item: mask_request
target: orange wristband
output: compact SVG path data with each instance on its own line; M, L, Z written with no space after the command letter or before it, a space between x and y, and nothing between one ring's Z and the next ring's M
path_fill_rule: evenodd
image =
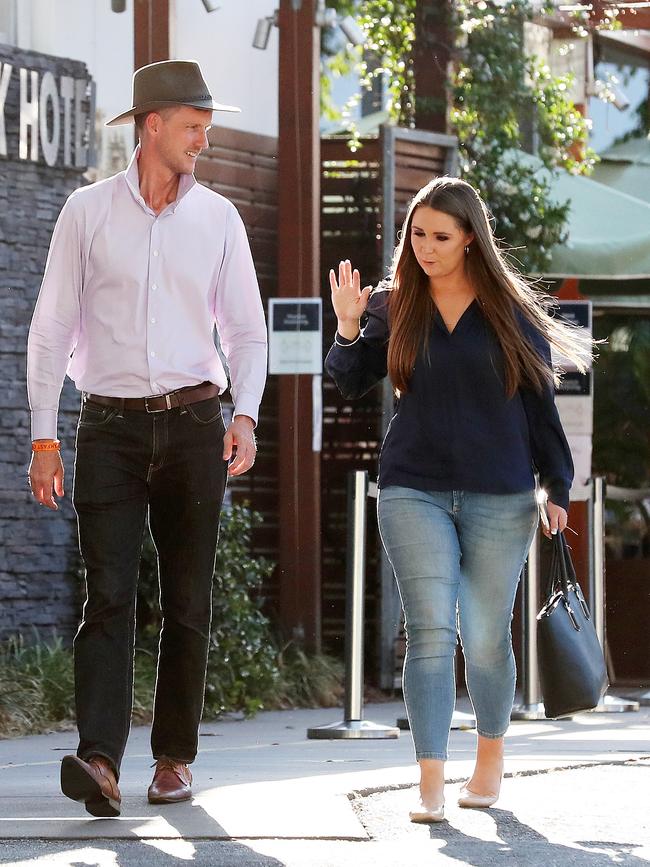
M49 441L36 441L32 442L32 452L43 451L60 451L61 446L60 441L56 440Z

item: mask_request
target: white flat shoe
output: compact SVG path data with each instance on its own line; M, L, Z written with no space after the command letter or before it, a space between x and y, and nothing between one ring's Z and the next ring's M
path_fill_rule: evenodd
M458 800L458 806L464 808L488 808L495 804L499 798L499 794L481 795L470 790L466 784L461 787Z
M414 823L436 823L444 821L444 803L435 809L427 809L424 805L420 804L417 808L409 812L410 821Z

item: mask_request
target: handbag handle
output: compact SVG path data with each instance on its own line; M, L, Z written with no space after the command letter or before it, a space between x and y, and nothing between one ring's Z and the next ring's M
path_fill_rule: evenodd
M549 587L549 597L558 584L561 589L565 599L568 603L568 595L570 590L574 590L577 599L586 619L591 620L589 608L577 580L575 569L570 554L570 550L563 533L558 532L554 537L554 545L551 564Z
M557 590L561 590L566 598L568 595L569 591L576 582L576 574L563 533L559 532L552 536L553 545L547 590L547 597L550 597Z
M570 554L570 550L566 538L563 533L558 532L557 535L561 551L563 562L563 571L569 585L576 585L576 572Z

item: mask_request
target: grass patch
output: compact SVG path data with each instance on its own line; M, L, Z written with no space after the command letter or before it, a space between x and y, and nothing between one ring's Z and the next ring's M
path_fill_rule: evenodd
M37 636L30 645L21 638L11 639L0 645L0 739L73 729L75 721L74 698L74 669L72 652L58 635L44 641ZM275 652L276 676L264 695L237 694L237 701L229 707L220 702L216 710L210 699L211 692L209 680L206 686L205 719L216 719L224 713L240 710L249 716L260 710L337 706L343 702L343 665L339 660L325 655L308 655L294 645L290 644ZM148 650L136 649L132 721L134 725L149 724L151 720L156 668L156 656Z

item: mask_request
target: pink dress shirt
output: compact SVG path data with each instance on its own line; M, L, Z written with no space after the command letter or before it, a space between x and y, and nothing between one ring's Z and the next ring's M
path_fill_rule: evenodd
M256 422L266 376L266 327L258 285L245 229L236 208L226 198L197 183L193 175L181 175L176 200L156 216L140 195L137 148L125 172L73 192L66 202L56 224L28 339L27 376L33 439L56 437L59 398L66 371L79 390L107 396L140 397L159 394L211 380L223 391L229 382L215 344L215 326L229 370L235 414L249 415Z

